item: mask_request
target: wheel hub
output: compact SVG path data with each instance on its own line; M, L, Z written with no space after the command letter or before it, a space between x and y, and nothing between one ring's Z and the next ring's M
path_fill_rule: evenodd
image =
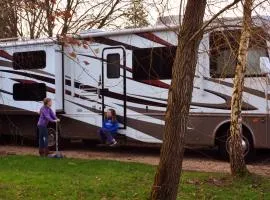
M245 156L249 153L250 149L250 145L248 140L244 135L241 142L241 143L244 155ZM226 150L229 155L230 152L230 145L231 137L229 137L226 142Z
M51 147L55 146L56 143L55 138L55 130L51 128L49 128L48 133L48 146Z

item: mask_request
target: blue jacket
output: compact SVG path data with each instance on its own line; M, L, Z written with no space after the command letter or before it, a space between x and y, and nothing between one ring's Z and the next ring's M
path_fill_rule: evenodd
M112 133L116 133L119 127L119 126L117 121L113 121L110 119L105 119L103 123L103 124L102 128L107 130L108 131Z

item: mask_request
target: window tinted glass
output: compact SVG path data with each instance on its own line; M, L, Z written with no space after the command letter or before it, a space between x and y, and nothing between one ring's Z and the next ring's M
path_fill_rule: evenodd
M268 57L268 53L267 53L266 49L259 47L252 47L254 48L250 48L248 52L247 63L246 75L249 76L255 75L259 75L261 74L260 65L260 57Z
M13 99L19 101L39 101L43 100L46 96L46 85L42 83L15 83L13 86Z
M13 54L13 68L17 70L22 69L38 69L45 68L46 66L46 52L44 51L30 51L28 52L17 52Z
M229 30L225 31L220 31L214 32L210 34L210 73L211 77L218 78L230 78L234 77L236 64L237 64L237 55L239 47L239 43L241 34L241 30ZM246 76L261 76L260 65L260 57L268 57L266 41L262 39L264 34L261 29L254 29L252 32L252 36L250 40L247 58Z
M134 50L133 53L133 78L137 80L145 80L166 79L171 79L172 69L173 64L175 55L176 53L176 47L158 47L154 48L149 48Z
M113 79L114 78L120 78L120 65L121 67L120 60L120 54L108 54L107 57L107 78Z

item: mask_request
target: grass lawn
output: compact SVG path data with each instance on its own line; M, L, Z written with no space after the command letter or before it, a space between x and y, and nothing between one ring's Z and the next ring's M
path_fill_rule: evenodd
M88 160L62 159L61 160L35 157L33 156L5 156L0 158L0 199L7 200L27 199L40 200L46 199L51 200L55 199L62 200L75 200L84 199L95 200L138 199L140 200L148 198L155 171L155 167L143 164L116 162L118 161ZM178 199L186 199L237 199L241 200L246 199L270 199L270 179L254 176L241 180L232 181L230 177L225 174L190 172L184 172L182 177L181 192Z

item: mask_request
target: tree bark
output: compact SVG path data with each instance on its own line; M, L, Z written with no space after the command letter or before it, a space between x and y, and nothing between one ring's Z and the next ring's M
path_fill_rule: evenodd
M242 101L242 96L244 84L244 79L246 70L246 66L247 56L251 31L252 18L251 17L252 10L253 0L245 0L244 5L243 29L241 34L238 53L236 70L235 72L234 85L231 104L231 119L229 147L230 159L231 172L233 176L245 176L248 172L245 162L244 157L244 152L242 146L242 119L241 115Z
M5 38L16 38L17 36L18 31L17 30L17 23L18 21L16 13L16 2L15 4L14 0L1 0L0 3L0 39Z
M154 200L173 200L177 198L178 189L182 168L182 163L184 151L184 137L187 131L187 127L188 117L193 88L193 83L197 61L198 47L203 35L203 30L198 35L191 40L189 39L202 27L206 4L206 0L189 0L187 3L182 25L179 31L178 46L172 72L172 79L168 97L168 104L165 119L165 125L163 143L161 150L160 161L155 177L155 180L152 189L151 198ZM196 15L194 12L196 9Z
M45 0L46 9L45 7L46 15L47 27L47 31L46 31L48 35L48 37L53 37L53 33L54 25L55 22L53 21L55 20L53 14L54 6L52 2L50 1L52 0Z

